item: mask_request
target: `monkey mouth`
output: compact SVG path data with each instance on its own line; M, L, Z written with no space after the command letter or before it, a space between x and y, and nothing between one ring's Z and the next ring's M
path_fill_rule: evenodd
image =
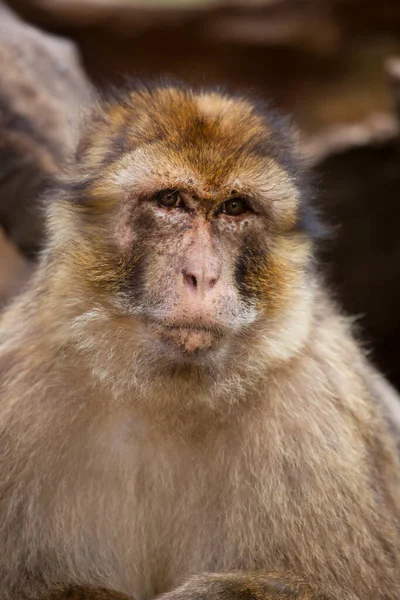
M215 347L220 341L223 336L221 329L215 326L211 326L178 324L159 321L151 321L149 325L152 330L162 341L173 345L188 354L209 350Z

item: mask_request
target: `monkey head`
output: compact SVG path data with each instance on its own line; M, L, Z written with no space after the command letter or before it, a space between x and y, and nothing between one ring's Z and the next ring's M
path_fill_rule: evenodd
M309 276L311 251L310 225L312 216L305 200L291 135L281 118L268 111L260 111L245 99L228 97L214 92L195 92L177 87L160 87L152 89L143 88L125 92L100 105L87 123L73 163L66 174L58 201L53 203L50 216L51 245L63 264L68 265L76 280L120 323L135 323L141 332L141 352L165 357L164 366L192 363L203 365L228 362L241 350L262 345L271 360L280 360L296 350L306 330L313 286Z

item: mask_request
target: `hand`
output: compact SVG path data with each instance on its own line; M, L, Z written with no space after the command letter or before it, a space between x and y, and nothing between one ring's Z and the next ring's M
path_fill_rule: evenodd
M72 587L61 591L53 592L49 595L44 596L41 600L133 600L132 598L118 592L104 589L81 587Z
M172 591L162 595L158 600L329 600L326 596L309 586L304 580L288 574L256 572L234 572L221 574L207 573L191 578L181 586Z

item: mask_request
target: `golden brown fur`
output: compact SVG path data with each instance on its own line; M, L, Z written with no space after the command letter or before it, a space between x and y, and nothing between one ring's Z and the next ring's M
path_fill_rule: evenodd
M104 599L100 587L145 600L166 592L168 600L233 598L273 600L394 600L400 597L400 470L394 442L388 431L371 367L353 339L347 322L328 298L313 268L310 219L290 141L273 115L258 113L247 101L171 88L133 91L96 109L84 132L75 163L70 166L49 209L49 244L30 288L8 310L1 321L0 484L0 597L5 600L27 597ZM237 219L220 213L218 208L234 190L254 202L254 209ZM152 199L162 189L179 189L185 208L169 210Z

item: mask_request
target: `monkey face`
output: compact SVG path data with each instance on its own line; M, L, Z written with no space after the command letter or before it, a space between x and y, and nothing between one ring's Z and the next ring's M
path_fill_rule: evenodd
M138 201L131 215L132 222L118 225L121 231L125 228L127 237L132 232L140 232L137 237L134 233L129 247L135 254L135 247L142 250L142 259L132 273L130 281L126 279L124 300L127 305L132 304L154 334L166 344L178 347L186 354L197 354L220 346L228 338L254 322L258 314L253 297L244 290L242 298L239 288L242 275L239 267L240 249L247 231L257 230L257 217L244 199L232 193L224 202L216 193L209 197L204 193L200 196L194 190L178 189L166 189Z
M93 118L77 152L77 171L70 180L67 199L62 202L79 222L79 237L72 252L74 268L83 274L83 279L120 312L137 320L143 329L147 345L155 344L173 359L197 361L216 352L234 348L237 340L255 333L273 338L296 307L301 311L300 296L307 296L306 274L310 255L310 237L306 227L305 208L292 151L292 141L279 120L271 114L260 114L249 102L212 93L194 93L176 88L134 91L106 105Z

